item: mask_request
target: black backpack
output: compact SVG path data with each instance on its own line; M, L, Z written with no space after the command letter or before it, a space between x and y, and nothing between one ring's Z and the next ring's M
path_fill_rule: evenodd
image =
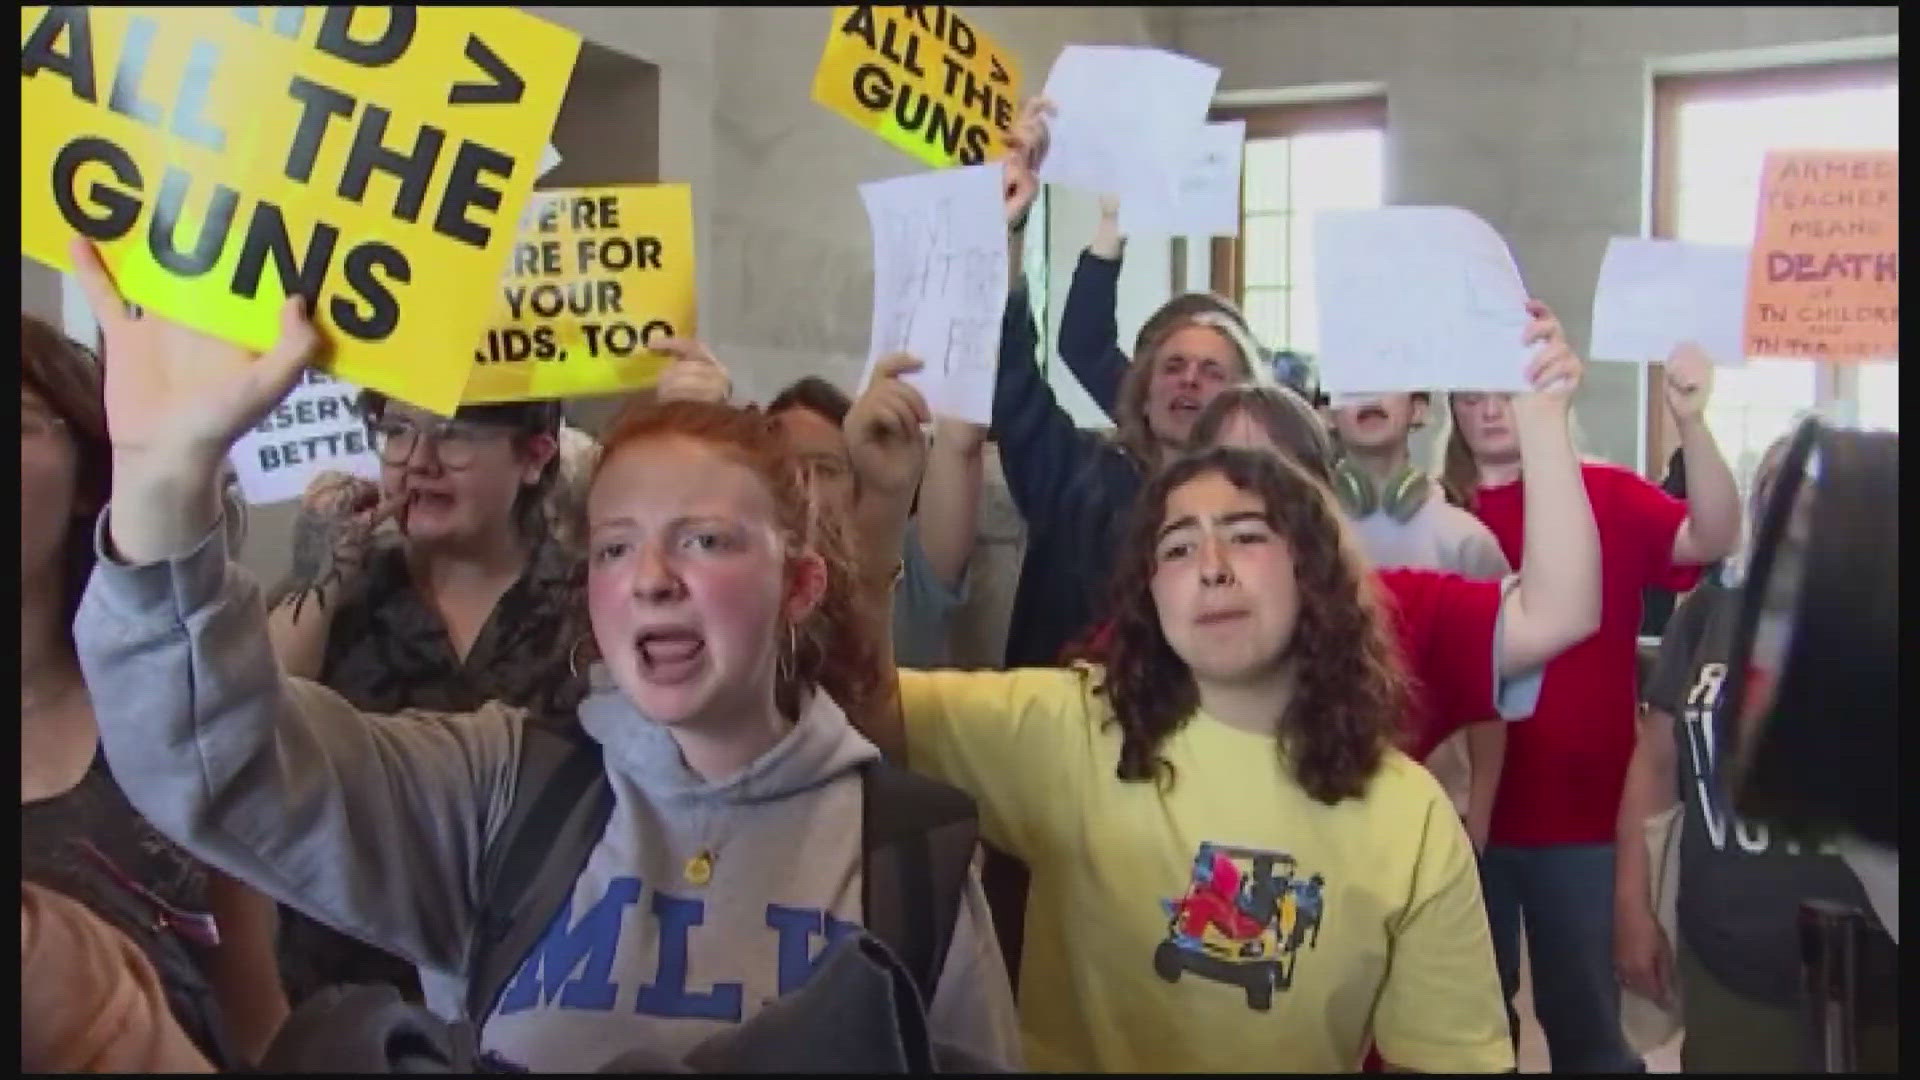
M476 1035L490 1015L502 991L547 930L605 830L614 800L599 745L576 729L564 731L530 724L524 727L514 793L505 821L482 858L480 912L467 960L466 1017ZM958 790L877 761L863 765L863 919L867 932L889 947L910 973L924 1003L930 1003L950 946L979 832L973 800Z

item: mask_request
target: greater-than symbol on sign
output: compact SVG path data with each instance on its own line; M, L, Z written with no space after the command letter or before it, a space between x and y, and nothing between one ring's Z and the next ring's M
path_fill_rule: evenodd
M997 82L1005 84L1010 82L1010 75L1002 64L998 57L990 57L992 68L990 76L991 80Z
M475 35L469 34L464 55L481 68L492 82L455 83L451 89L448 104L516 104L523 98L525 87L524 80Z

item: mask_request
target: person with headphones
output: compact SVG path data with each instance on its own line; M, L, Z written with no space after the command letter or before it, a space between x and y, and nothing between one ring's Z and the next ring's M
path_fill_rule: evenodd
M1472 514L1448 502L1431 475L1411 461L1410 435L1424 424L1431 397L1425 392L1345 396L1332 403L1332 426L1341 454L1333 469L1333 487L1365 551L1378 567L1418 567L1450 572L1472 579L1501 579L1512 570L1491 531ZM1476 850L1484 849L1505 749L1506 727L1496 716L1446 736L1426 762L1463 815Z

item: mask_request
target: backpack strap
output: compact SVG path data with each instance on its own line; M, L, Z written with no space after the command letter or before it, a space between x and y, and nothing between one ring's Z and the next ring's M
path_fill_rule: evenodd
M912 977L925 1005L932 1001L954 933L978 837L978 821L973 799L957 789L875 760L861 767L863 786L863 907L866 930L893 951Z
M569 896L591 852L604 833L613 803L613 792L605 774L600 746L580 731L562 732L530 723L523 726L515 786L506 817L482 858L479 916L468 954L466 1016L477 1036L503 990L548 927L554 914Z

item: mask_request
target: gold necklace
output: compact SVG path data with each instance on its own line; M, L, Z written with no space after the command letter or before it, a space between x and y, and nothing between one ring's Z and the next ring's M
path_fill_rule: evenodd
M683 872L685 880L690 884L696 886L705 886L711 879L716 857L714 852L709 848L704 848L686 861Z

